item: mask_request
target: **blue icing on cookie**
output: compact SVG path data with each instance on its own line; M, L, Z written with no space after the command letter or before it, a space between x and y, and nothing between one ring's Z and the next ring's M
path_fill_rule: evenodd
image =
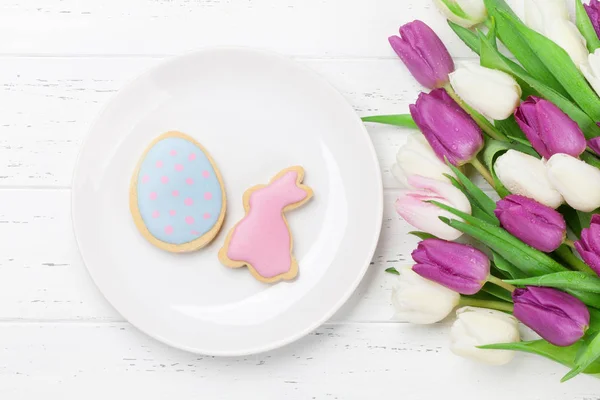
M159 141L149 149L141 163L137 180L137 199L140 216L151 235L163 242L178 245L187 243L199 238L213 228L218 221L222 210L222 188L214 168L202 149L193 143L181 137L168 137Z

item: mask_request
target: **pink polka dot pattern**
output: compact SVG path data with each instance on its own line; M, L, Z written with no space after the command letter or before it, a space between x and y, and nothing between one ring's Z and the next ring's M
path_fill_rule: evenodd
M144 184L149 182L150 178L148 175L144 175L142 178L142 183L144 183Z
M172 196L174 197L178 197L179 195L179 191L177 190L173 190L172 192Z
M206 170L205 169L202 173L202 176L205 178L209 178L210 176L210 172Z
M195 230L191 230L191 234L193 235L200 236L201 234L201 233Z
M156 200L158 196L159 195L155 192L151 192L150 195L150 199L152 200Z
M156 162L156 167L158 168L162 168L164 164L163 161L160 160Z
M192 225L194 222L194 218L191 216L187 216L185 217L185 221L188 225Z
M156 210L152 213L152 217L154 218L158 218L160 216L160 212L157 210Z
M212 198L212 193L210 192L205 192L204 195L204 199L207 200L211 200Z
M163 176L161 177L161 181L163 184L167 184L169 182L169 178L167 176Z
M184 170L184 166L181 164L175 164L175 170L178 171L179 171L179 172Z
M170 216L174 216L176 215L176 211L174 210L170 210L169 213Z
M172 234L174 230L172 226L171 225L167 225L165 228L165 233L168 235Z
M187 178L186 180L186 184L191 185L194 183L193 179L191 178Z
M184 204L187 206L192 206L193 204L193 199L189 197L184 200Z
M196 154L194 153L190 153L190 155L188 157L189 161L194 161L196 158Z
M172 156L176 156L177 155L177 151L175 150L171 150L169 154Z
M211 214L207 212L208 213L204 213L203 218L205 219L209 219L211 218Z

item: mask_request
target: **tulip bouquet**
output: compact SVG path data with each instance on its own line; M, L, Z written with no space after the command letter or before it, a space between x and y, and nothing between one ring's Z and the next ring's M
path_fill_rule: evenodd
M459 38L479 57L480 62L456 66L442 41L428 25L416 20L400 27L400 35L389 37L390 44L414 77L427 91L421 92L407 114L366 117L362 120L415 129L399 152L392 172L404 187L395 204L398 214L418 231L411 232L422 240L412 255L414 266L387 271L398 275L392 298L399 319L418 324L431 324L446 318L457 306L456 319L451 329L452 349L456 354L497 365L509 362L516 350L541 355L571 368L562 381L583 373L600 377L600 131L600 1L593 0L588 4L575 0L575 22L570 21L565 0L525 0L525 17L520 19L503 0L433 0ZM518 321L535 331L540 339L521 342ZM482 189L469 178L467 165L471 165L491 187ZM470 244L455 241L465 235ZM498 41L512 54L499 50Z

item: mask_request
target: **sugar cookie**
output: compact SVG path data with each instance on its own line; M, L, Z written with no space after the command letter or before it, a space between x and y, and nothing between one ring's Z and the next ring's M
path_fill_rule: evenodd
M132 177L130 188L130 208L135 224L143 236L152 244L164 250L172 252L187 252L196 250L205 246L215 238L224 221L226 209L226 196L222 179L219 171L209 153L197 142L189 136L179 132L167 132L154 140L143 154Z
M282 280L289 280L296 277L298 270L298 264L293 255L293 242L291 232L284 213L300 206L307 202L313 195L312 189L301 183L304 177L304 169L298 165L283 170L274 177L268 185L257 185L244 192L243 201L246 215L229 231L224 245L219 252L219 259L225 265L232 268L247 267L255 278L266 283L272 283Z

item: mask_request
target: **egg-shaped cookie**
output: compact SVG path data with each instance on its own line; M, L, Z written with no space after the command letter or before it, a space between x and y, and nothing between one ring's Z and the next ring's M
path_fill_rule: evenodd
M214 161L205 148L191 137L180 132L167 132L154 140L148 147L142 156L132 177L130 189L130 208L135 224L142 235L152 244L164 250L172 252L188 252L202 248L214 239L223 225L226 209L226 195L221 175Z

